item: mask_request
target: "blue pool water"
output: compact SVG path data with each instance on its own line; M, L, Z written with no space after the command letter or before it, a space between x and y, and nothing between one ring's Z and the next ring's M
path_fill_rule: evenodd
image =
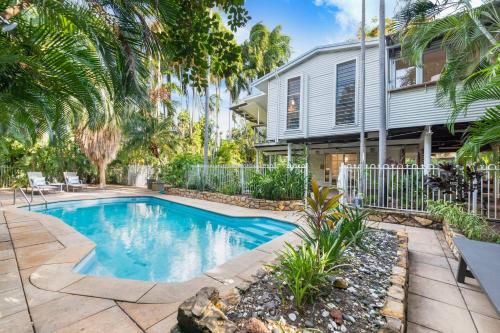
M57 217L83 234L96 243L95 254L79 266L78 270L84 274L150 281L179 282L188 280L237 256L295 228L292 224L265 218L234 218L151 197L136 197L62 202L49 204L46 210L44 206L32 206L32 210Z

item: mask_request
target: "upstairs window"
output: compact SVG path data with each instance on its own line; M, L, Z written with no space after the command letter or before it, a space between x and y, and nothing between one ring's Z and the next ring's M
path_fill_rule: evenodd
M417 67L409 64L406 60L400 58L394 61L394 88L400 88L415 85L417 82Z
M355 121L355 110L356 88L356 61L354 60L343 63L337 65L336 86L335 122L336 125L340 125L353 124Z
M409 63L408 61L400 56L400 50L392 51L391 58L390 75L390 87L393 89L408 87L418 84L433 82L438 80L446 62L446 55L444 50L440 49L440 45L438 42L434 42L422 55L422 67L418 67Z
M439 49L433 50L423 53L423 83L430 82L434 82L438 80L443 69L446 61L446 55L444 50Z
M287 129L298 129L300 122L300 101L301 81L300 77L296 77L288 80L287 93Z

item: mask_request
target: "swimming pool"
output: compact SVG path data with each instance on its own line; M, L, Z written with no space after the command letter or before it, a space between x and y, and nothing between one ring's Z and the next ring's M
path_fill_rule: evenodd
M152 197L128 197L118 198L72 201L49 203L46 209L44 205L32 206L32 210L57 217L96 243L96 248L93 254L85 259L77 268L81 274L160 282L184 282L235 257L271 240L276 237L294 229L295 225L268 218L249 218L231 217L203 210Z

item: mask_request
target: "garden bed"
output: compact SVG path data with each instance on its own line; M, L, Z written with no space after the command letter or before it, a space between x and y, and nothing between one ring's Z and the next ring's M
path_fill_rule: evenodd
M303 200L273 200L257 199L252 197L241 195L229 195L220 193L178 188L168 188L168 194L192 198L216 202L230 204L242 207L266 210L281 211L297 211L303 208Z
M255 324L256 318L267 327L278 333L282 328L287 332L294 332L298 329L304 329L309 331L320 330L324 332L373 332L383 327L387 327L400 332L404 332L407 276L407 237L403 234L396 234L384 231L374 231L365 237L365 251L357 246L346 250L346 266L335 274L328 277L328 281L313 302L308 303L299 310L293 306L293 297L271 270L262 272L254 283L242 294L240 303L226 313L243 331L248 331L249 322Z

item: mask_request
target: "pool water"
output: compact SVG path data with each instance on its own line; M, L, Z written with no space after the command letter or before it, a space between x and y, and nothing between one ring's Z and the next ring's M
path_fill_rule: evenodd
M80 273L92 275L161 282L180 282L188 280L227 261L295 228L292 224L266 218L241 218L231 217L151 197L135 197L61 202L49 204L47 209L43 206L32 206L32 210L57 217L96 243L95 253L80 264L77 269Z

